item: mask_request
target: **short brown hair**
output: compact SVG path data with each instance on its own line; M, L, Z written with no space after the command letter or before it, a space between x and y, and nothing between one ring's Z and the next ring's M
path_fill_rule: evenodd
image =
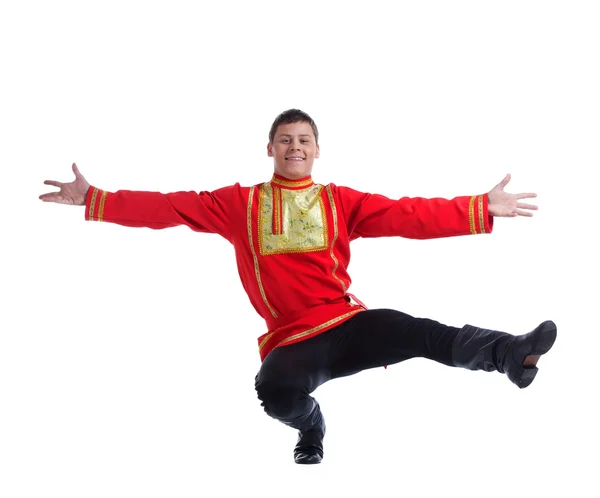
M290 109L279 114L273 123L269 135L269 143L272 144L274 139L275 134L279 125L284 124L289 124L299 122L306 122L311 125L315 138L317 146L318 144L318 130L316 125L312 118L306 113L298 109Z

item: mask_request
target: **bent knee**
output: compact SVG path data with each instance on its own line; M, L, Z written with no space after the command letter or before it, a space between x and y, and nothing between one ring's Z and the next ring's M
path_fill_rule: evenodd
M299 405L301 404L302 392L296 388L286 387L271 383L257 383L255 387L258 397L266 413L273 418L282 419L292 418L295 414Z

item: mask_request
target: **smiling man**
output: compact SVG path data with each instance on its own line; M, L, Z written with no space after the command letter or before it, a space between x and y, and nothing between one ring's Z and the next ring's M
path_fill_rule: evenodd
M310 115L294 108L279 115L272 125L266 152L275 161L272 179L247 187L238 183L213 191L163 193L120 190L112 193L90 185L73 163L74 182L45 181L61 190L39 196L43 201L85 206L85 219L156 229L185 225L195 231L220 234L234 246L240 279L256 312L265 320L266 331L257 339L261 365L254 384L266 414L299 431L293 457L298 464L316 464L323 459L324 417L312 393L325 382L376 367L392 365L414 357L426 358L449 366L504 373L520 389L530 385L537 373L537 361L552 348L558 330L552 321L544 321L532 331L518 336L468 325L454 327L426 318L416 318L394 309L368 309L348 291L352 281L347 271L350 258L350 242L356 238L399 237L422 239L492 233L494 217L530 216L537 207L521 201L536 194L509 194L503 190L510 180L509 174L489 192L446 199L407 198L393 199L333 184L320 185L311 178L314 160L319 157L318 130Z
M316 126L306 121L302 121L294 123L274 124L269 136L269 142L267 146L268 156L274 158L275 167L274 172L284 178L294 180L307 177L311 174L314 160L319 157L318 132Z

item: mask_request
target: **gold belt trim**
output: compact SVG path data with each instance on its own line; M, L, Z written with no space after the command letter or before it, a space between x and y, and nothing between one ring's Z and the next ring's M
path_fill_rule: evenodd
M269 333L261 342L259 346L259 353L263 348L264 346L272 336L275 332L276 331Z
M346 318L360 312L364 310L361 308L344 314L303 332L295 334L281 341L275 345L273 349L292 341L306 336L319 331ZM259 352L262 350L266 343L270 340L273 335L278 330L276 330L265 337L259 346Z

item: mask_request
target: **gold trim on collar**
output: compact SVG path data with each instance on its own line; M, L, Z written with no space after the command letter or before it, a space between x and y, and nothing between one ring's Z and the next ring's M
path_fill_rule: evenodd
M272 176L271 182L281 186L288 187L308 187L314 184L312 177L310 177L304 180L286 180L278 178L274 175Z

